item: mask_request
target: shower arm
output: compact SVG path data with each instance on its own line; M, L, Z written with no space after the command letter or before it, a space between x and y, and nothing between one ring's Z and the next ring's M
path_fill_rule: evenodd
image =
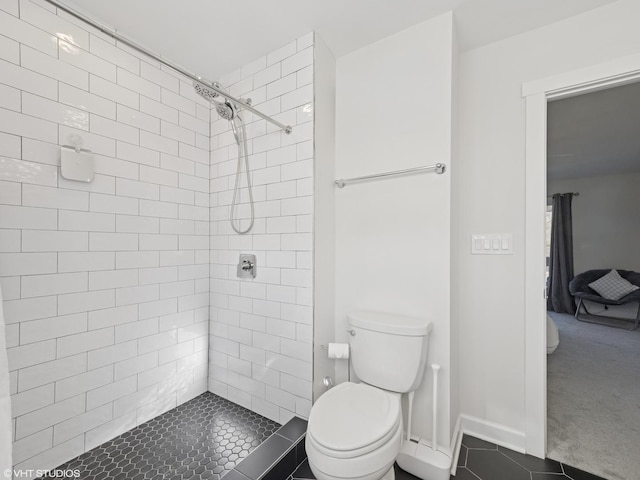
M292 133L292 127L284 124L266 115L252 107L245 101L236 98L212 84L205 81L201 77L189 72L170 61L165 59L141 46L124 36L118 33L114 30L99 23L87 16L63 4L57 0L44 0L47 2L74 17L92 26L107 35L137 51L146 55L180 73L194 81L198 82L213 90L222 97L261 118L277 126L287 134Z

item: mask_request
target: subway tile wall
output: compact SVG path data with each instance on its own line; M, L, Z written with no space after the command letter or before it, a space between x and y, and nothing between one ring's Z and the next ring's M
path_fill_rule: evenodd
M1 0L0 5L0 282L3 291L12 393L15 468L51 468L207 390L208 363L209 265L210 104L195 94L190 81L39 0ZM95 180L87 184L63 179L59 169L59 145L73 143L74 137L83 139L83 147L94 151L96 168Z
M313 34L310 33L220 79L221 84L237 97L251 98L254 106L284 124L293 126L293 134L287 135L271 124L246 112L241 114L246 123L249 157L255 204L255 225L247 235L238 235L230 228L229 217L238 160L238 150L228 121L220 119L214 109L211 114L211 300L209 356L209 390L280 423L286 423L294 414L307 418L311 405L312 379L312 331L313 309L312 299L313 151ZM240 253L256 254L257 274L256 279L238 279L235 271ZM247 228L250 214L247 189L241 188L238 213L241 228ZM241 185L246 188L244 176Z

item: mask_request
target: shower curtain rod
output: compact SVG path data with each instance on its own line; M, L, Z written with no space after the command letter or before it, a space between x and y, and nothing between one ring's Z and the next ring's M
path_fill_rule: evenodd
M196 75L189 72L168 60L164 59L122 35L118 34L116 31L97 22L83 14L63 4L56 0L45 0L49 3L78 19L92 26L107 35L148 56L180 73L194 81L198 82L217 92L221 96L225 98L229 101L238 104L242 108L251 112L257 116L277 126L289 135L292 131L292 127L281 123L255 109L243 101L232 96Z

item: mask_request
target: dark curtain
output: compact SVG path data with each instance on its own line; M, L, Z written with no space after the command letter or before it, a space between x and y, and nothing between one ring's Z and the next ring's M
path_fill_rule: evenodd
M553 194L549 275L548 281L547 310L563 313L575 314L575 304L572 296L569 291L568 286L574 275L573 263L572 206L573 193Z

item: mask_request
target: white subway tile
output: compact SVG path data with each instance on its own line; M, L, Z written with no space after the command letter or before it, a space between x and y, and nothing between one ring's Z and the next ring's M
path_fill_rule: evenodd
M134 340L129 342L117 344L101 348L88 352L88 368L93 369L112 364L136 357L137 353L137 342Z
M21 184L16 182L9 182L0 180L0 204L11 205L21 205ZM13 214L21 209L8 209L0 207L0 214L8 213ZM17 220L14 216L14 222ZM4 223L4 215L3 218L3 227Z
M313 66L308 66L296 72L297 84L298 88L313 83ZM304 114L304 120L299 117L297 123L302 123L306 121L313 121L313 113L311 108L302 111L298 111L298 114Z
M116 215L116 230L120 233L159 233L160 229L160 219L152 217L146 217L123 215Z
M282 76L288 75L305 67L309 66L313 64L313 48L311 45L310 47L300 51L297 53L285 59L281 62L282 72Z
M312 270L292 269L281 269L281 279L282 285L287 285L299 287L311 287L313 279Z
M176 140L151 133L144 130L140 132L140 146L159 152L163 152L172 155L178 155L179 149L179 142Z
M144 285L178 281L178 272L177 267L172 266L170 267L146 268L139 270L139 284Z
M4 300L4 311L6 324L10 324L54 316L56 315L57 301L57 297L54 296L50 297L43 297L35 299Z
M114 213L132 215L138 215L138 200L134 198L127 198L117 197L113 195L107 195L95 193L90 193L90 211L108 213Z
M272 52L267 55L267 65L271 65L275 63L279 62L290 56L294 55L297 52L296 41L293 41L282 47Z
M292 322L273 318L267 318L266 323L266 333L277 336L291 339L295 339L296 333L296 324Z
M115 365L115 379L116 381L139 373L155 367L158 365L158 353L154 351L147 354L137 356L133 358L117 362ZM141 395L144 391L138 391ZM116 408L116 404L114 404L114 408Z
M116 193L118 196L133 197L144 199L155 200L159 200L159 186L148 183L128 179L116 178Z
M11 63L0 60L0 67L3 73L2 79L2 83L11 87L52 99L56 99L58 95L58 82L54 79L31 70L15 65ZM51 62L56 60L49 57ZM27 47L23 46L23 50ZM1 36L0 38L6 38Z
M103 309L115 306L114 290L99 291L61 295L58 298L58 314L67 314L88 311Z
M14 418L39 409L54 403L54 383L46 385L19 393L11 396L12 408L12 415Z
M160 266L185 265L190 265L194 264L194 251L161 251L160 254Z
M138 250L138 237L136 234L122 233L107 233L89 232L89 250L94 251L133 251Z
M176 124L178 124L179 120L178 110L172 107L143 96L140 99L140 111L160 119Z
M313 244L313 237L311 233L297 233L293 234L282 234L282 250L292 250L311 251Z
M109 43L94 35L91 35L90 40L90 52L99 57L136 74L138 74L140 70L140 60L127 52Z
M10 181L49 186L57 186L58 172L56 167L37 163L27 162L22 160L0 157L0 180L6 180Z
M85 399L83 394L63 401L19 417L16 423L16 439L20 439L65 420L81 414L85 411Z
M26 206L64 209L69 210L88 210L89 206L89 194L85 192L79 192L70 190L33 185L24 185L23 188L22 204Z
M267 85L267 99L272 99L283 95L296 89L297 83L295 74L289 74L278 79L268 84Z
M71 377L85 372L87 368L87 356L84 354L56 360L29 367L19 371L19 391L21 392L65 378Z
M120 416L111 421L104 424L85 433L85 450L88 451L99 446L100 445L133 428L136 426L136 417L135 412L131 412L131 413ZM73 458L72 454L67 458Z
M286 216L279 217L272 217L266 219L266 230L267 234L282 233L292 233L296 232L296 218L293 216L284 217Z
M195 145L195 135L194 131L162 120L161 125L161 133L162 137L173 139L180 142L192 145Z
M55 253L0 253L0 276L6 276L27 275L51 273L55 272L57 263Z
M113 369L110 365L64 379L55 382L55 396L56 402L81 394L113 382Z
M128 270L120 270L98 271L89 273L89 290L100 290L120 287L137 286L138 282L138 271L135 269L130 269Z
M50 361L55 359L56 352L55 339L22 346L18 346L7 349L8 367L9 371L13 371Z
M120 269L125 268L150 268L159 266L159 256L158 252L116 252L116 268Z
M140 74L144 78L164 88L177 92L179 91L179 80L175 77L153 66L146 62L142 62Z
M92 94L86 91L88 87L83 90L72 86L61 83L59 87L59 99L61 103L73 106L79 109L89 112L111 119L116 119L116 102L108 100L100 96Z
M298 305L288 304L283 304L281 312L281 318L287 320L311 325L313 320L313 311L311 307Z
M114 328L103 328L105 329L94 330L67 336L57 339L57 357L61 358L96 349L114 344Z
M255 348L269 352L279 352L280 348L280 337L275 336L260 332L254 331L253 334L253 339L252 343Z
M21 109L21 94L20 90L1 84L0 85L0 108L10 109L19 112Z
M22 345L26 344L33 343L82 332L87 331L87 317L86 313L79 313L79 314L59 316L37 320L22 322L20 326L20 341Z
M88 317L88 326L89 330L93 330L105 328L126 323L134 322L138 320L138 310L137 305L131 305L129 306L110 308L89 312Z
M281 101L282 110L285 111L307 104L313 101L313 85L307 85L296 89L282 96ZM297 127L297 134L302 128L299 124Z
M33 470L37 469L52 470L59 464L61 458L74 458L84 452L84 437L81 435L68 441L56 446L51 449L37 455L15 466L19 470Z
M280 386L282 390L287 391L297 396L310 400L312 392L312 386L311 382L294 376L289 375L285 373L281 373L281 382Z
M176 172L168 171L163 169L147 166L140 166L140 180L146 182L162 185L166 185L172 187L176 187L178 184L178 175Z
M59 213L59 230L83 231L104 232L115 232L115 214L77 212L73 212L61 210Z
M160 134L160 119L134 109L132 109L123 105L118 105L117 110L117 120L128 125L152 132L152 133Z
M175 344L177 342L175 331L168 331L143 337L138 339L138 354L143 354L162 349Z
M92 252L72 252L74 253L58 252L58 271L62 272L106 270L115 268L115 254L112 252L102 252L98 253Z
M63 61L111 82L116 82L116 66L91 53L76 47L64 41L60 40L59 58Z
M50 252L73 251L88 251L88 233L84 232L43 231L33 230L23 230L22 235L22 252Z
M13 158L22 158L21 151L22 151L21 140L22 140L19 136L11 135L0 132L0 156L3 156Z
M21 44L21 66L36 73L23 73L23 75L33 81L42 72L46 72L48 78L61 81L60 87L64 86L71 85L80 89L87 90L89 86L89 75L86 71L38 51ZM26 89L35 94L40 95L44 92L39 88ZM46 91L44 96L56 100L58 95L52 96Z
M105 404L112 402L117 399L130 394L137 390L137 380L135 376L131 376L119 381L110 383L87 392L87 410L93 409Z
M166 89L162 89L162 103L185 113L195 116L196 112L195 108L196 104L193 100L189 99L170 91Z
M150 200L140 200L140 215L153 217L176 218L178 217L178 205L173 203L152 201Z
M181 143L179 146L179 157L194 161L199 163L208 164L209 160L209 154L208 150Z
M117 306L137 304L144 302L159 300L159 289L158 285L145 285L145 286L121 288L116 291L116 302Z
M78 415L59 423L54 426L54 446L68 440L78 435L81 435L90 430L106 423L112 419L112 405L106 405Z
M182 188L175 188L170 186L164 185L160 185L160 199L166 202L193 205L195 204L195 196L196 192Z
M15 252L20 252L21 246L21 234L20 230L8 230L2 229L0 232L0 252L4 253Z
M4 36L41 51L53 57L58 56L58 50L57 37L27 23L7 13L0 11L0 30Z
M160 92L161 88L158 85L118 67L117 72L117 84L126 88L132 90L152 99L159 101L160 99Z
M57 37L67 40L71 43L80 47L87 49L89 45L89 35L87 31L57 15L54 11L50 11L30 1L20 1L20 18L28 23L41 29Z
M63 273L61 274L33 275L26 276L22 278L21 292L22 298L37 297L85 291L87 290L87 273Z
M112 120L96 115L90 113L90 131L96 134L130 143L137 145L140 140L139 131L137 128Z
M104 98L136 109L140 107L141 103L139 94L121 86L92 74L89 77L89 91L94 94Z
M19 43L4 36L0 36L0 59L17 64L20 62L20 48Z

